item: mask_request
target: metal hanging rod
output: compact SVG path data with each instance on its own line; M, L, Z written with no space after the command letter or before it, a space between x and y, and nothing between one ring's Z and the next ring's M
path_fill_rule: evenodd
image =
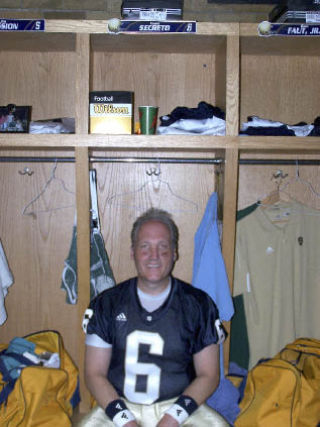
M301 166L306 165L320 165L320 159L300 159L302 160L296 159L240 159L238 164L249 165L297 165Z
M154 157L109 157L90 157L90 162L95 163L102 162L111 163L156 163L158 162L171 164L169 163L200 164L220 164L224 162L224 159L220 158L176 158Z
M24 157L18 156L6 156L4 157L0 157L0 162L5 163L18 163L22 162L39 163L51 163L55 162L60 163L74 163L76 158L72 157L42 157L22 156Z
M89 157L89 161L92 163L155 163L159 162L161 163L176 164L180 163L187 164L220 164L224 163L224 158L181 158L151 157L98 157ZM239 165L298 165L300 166L305 165L320 165L320 159L273 159L239 159ZM5 157L0 157L0 163L16 163L20 162L39 163L50 163L54 162L61 163L75 163L75 157L39 157L25 156L21 157L17 156L7 156Z
M202 164L220 164L224 162L224 159L220 158L185 158L145 157L102 157L89 157L89 161L92 163L158 163L156 162L165 163L179 163ZM75 157L32 157L27 156L23 157L13 156L7 157L0 157L0 162L19 162L50 163L54 162L61 163L75 163Z

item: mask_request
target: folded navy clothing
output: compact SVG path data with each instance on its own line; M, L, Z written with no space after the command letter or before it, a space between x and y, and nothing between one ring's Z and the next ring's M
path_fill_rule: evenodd
M320 127L320 116L319 116L315 118L313 125L319 127Z
M312 130L308 136L320 136L320 116L319 116L317 117L316 117L313 124L314 126L313 130Z
M315 126L308 136L314 136L319 137L320 135L320 126Z
M310 136L319 136L320 128L320 117L316 118L313 124L307 124L306 122L302 121L293 125L280 122L259 117L260 116L248 116L247 119L248 121L242 124L240 131L240 135L282 136L297 136L301 137Z
M269 127L251 127L249 126L246 130L242 130L240 131L240 135L250 135L260 136L258 135L265 136L295 136L295 131L288 129L287 125L283 125L278 127L273 126Z
M170 114L160 117L161 126L169 126L178 120L183 119L206 119L211 118L214 116L219 118L225 120L225 113L218 107L213 106L204 101L200 101L197 108L190 108L182 106L176 107Z

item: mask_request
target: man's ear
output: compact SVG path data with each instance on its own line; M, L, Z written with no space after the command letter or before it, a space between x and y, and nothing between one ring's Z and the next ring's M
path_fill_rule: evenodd
M130 255L131 259L134 259L134 251L133 246L131 246L130 251Z
M173 261L176 262L178 258L178 254L177 250L174 250L173 257Z

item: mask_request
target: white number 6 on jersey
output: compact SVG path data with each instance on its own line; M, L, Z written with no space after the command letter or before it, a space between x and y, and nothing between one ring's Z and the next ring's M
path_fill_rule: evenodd
M151 404L159 398L161 369L156 364L150 363L143 363L138 361L139 347L142 344L150 345L150 354L161 355L163 354L164 342L161 336L157 333L146 332L137 330L127 336L127 340L125 360L125 369L124 394L131 402L143 404ZM146 392L140 392L136 391L137 375L142 375L147 377L146 388Z

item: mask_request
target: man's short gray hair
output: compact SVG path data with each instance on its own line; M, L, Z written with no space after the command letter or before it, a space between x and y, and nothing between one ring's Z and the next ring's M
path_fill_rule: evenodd
M131 241L132 247L134 247L137 237L139 231L142 225L147 222L152 221L157 221L162 223L168 227L171 237L173 247L177 252L178 248L179 231L177 226L173 220L171 214L164 210L156 208L150 208L136 219L133 225L131 233Z

